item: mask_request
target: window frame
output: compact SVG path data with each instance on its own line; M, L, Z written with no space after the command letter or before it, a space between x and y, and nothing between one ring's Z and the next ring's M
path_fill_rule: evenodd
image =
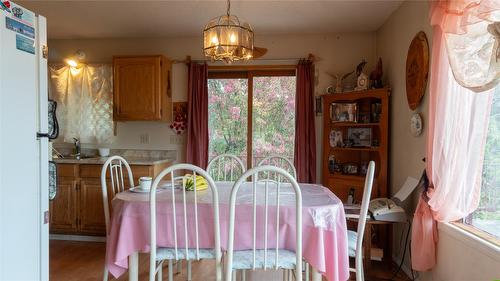
M449 223L467 232L488 242L498 247L500 247L500 239L493 235L481 229L476 227L472 224L471 223L467 223L467 219L470 219L471 214L469 216L463 219L453 222Z
M474 225L473 223L474 217L473 219L474 214L477 210L465 217L456 221L449 223L483 240L496 246L496 247L500 247L500 238L495 235L488 232ZM496 95L500 94L500 85L497 85L491 94ZM488 127L488 135L485 137L488 138L489 134L490 127ZM484 158L486 158L486 150L484 153ZM483 161L483 170L485 167ZM481 193L484 191L481 187ZM492 113L490 111L490 119ZM492 99L496 98L493 95ZM494 106L493 102L491 106ZM481 185L484 183L482 181ZM488 125L491 126L491 123ZM485 159L482 160L485 161Z
M244 67L238 66L226 66L222 67L218 66L209 67L208 70L208 79L247 79L248 90L247 97L248 114L247 127L247 170L253 167L253 113L253 78L256 77L285 76L296 76L296 66L278 66L278 68L274 68L274 66L248 66Z

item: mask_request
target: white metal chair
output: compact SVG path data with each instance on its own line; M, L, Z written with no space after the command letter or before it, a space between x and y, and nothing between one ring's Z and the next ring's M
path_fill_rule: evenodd
M257 166L268 165L279 167L285 170L291 174L295 179L297 178L296 174L296 169L293 163L288 159L282 156L278 155L272 155L270 156L265 158L259 161Z
M241 159L235 155L229 154L221 154L212 159L207 166L206 170L212 177L216 181L228 181L232 182L241 176L245 172L245 168L243 163Z
M368 210L370 199L373 183L375 168L375 162L370 160L365 180L363 195L360 210L360 215L354 214L346 214L346 219L357 219L358 223L357 232L352 231L348 229L348 240L349 256L355 258L355 268L350 268L350 272L355 272L357 281L364 281L363 260L363 252L362 245L368 212ZM366 259L370 259L369 255Z
M110 215L108 194L112 198L118 193L124 191L126 187L124 179L123 167L125 167L128 177L128 185L130 189L134 186L134 182L132 172L130 166L124 158L120 156L113 156L108 158L106 162L103 165L101 172L101 182L104 213L106 229L106 237L109 233L110 229ZM105 265L104 271L103 280L108 280L108 271ZM109 177L111 184L111 189L108 190L106 175L108 174L109 170Z
M150 269L149 280L154 281L156 274L160 272L163 261L168 260L168 265L169 269L173 267L173 260L188 260L188 268L191 260L210 259L215 259L216 263L216 281L222 281L222 271L220 241L218 192L214 181L206 171L196 166L189 164L175 164L162 171L155 179L152 185L150 193L150 244L151 248L150 255ZM193 208L195 224L195 229L189 229L187 225L188 217L191 216L187 213L188 205L186 199L186 188L185 189L186 181L182 181L182 216L176 215L176 202L175 180L185 176L176 177L174 172L178 171L183 175L187 172L192 174L195 188L196 186L196 176L199 175L205 178L208 184L212 197L212 206L214 214L214 249L203 249L199 247L199 232L197 191L194 187ZM163 192L171 192L172 216L174 244L174 248L157 248L156 229L156 209L157 205L156 198L156 191L161 180L170 173L171 190ZM181 248L178 247L179 243L178 239L177 220L177 216L182 217L184 226L181 232L185 241L185 245ZM195 231L195 245L188 245L188 239L190 231ZM169 281L173 281L173 273L170 269L167 277ZM188 269L188 280L191 280L189 268Z
M284 269L285 275L288 275L288 280L291 280L291 271L295 270L296 280L302 281L302 200L301 191L297 182L288 172L281 168L267 165L263 165L251 169L244 173L233 186L230 198L229 228L228 235L227 258L225 281L236 280L236 270L242 270L242 279L245 280L246 276L245 270L266 269ZM252 184L253 200L253 248L250 250L234 250L235 213L236 209L236 200L238 192L243 184ZM284 184L281 180L285 180L292 188L295 198L296 232L296 251L294 252L279 248L280 189ZM271 186L276 186L276 200L275 204L276 216L276 246L268 245L269 197L269 191ZM264 189L264 237L257 237L257 188L258 184L263 185ZM258 239L264 243L264 248L257 249L256 240ZM251 182L246 182L249 177L253 178ZM270 173L274 173L275 177L270 177ZM268 177L260 177L259 174L263 174Z

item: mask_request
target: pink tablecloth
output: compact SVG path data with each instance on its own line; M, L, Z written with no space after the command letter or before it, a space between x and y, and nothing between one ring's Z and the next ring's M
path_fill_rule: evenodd
M348 244L345 215L342 203L331 191L319 185L305 184L300 184L303 200L303 258L311 265L331 281L347 280L349 276ZM112 201L113 209L110 234L107 238L106 263L111 274L117 278L128 269L128 256L134 252L149 252L149 195L134 193L127 191L118 194ZM251 185L249 184L239 189L235 219L237 223L235 230L235 249L252 249L253 236L252 203ZM294 194L290 187L285 186L281 188L280 202L279 247L295 251L295 216L293 204ZM157 193L157 244L161 247L173 247L173 225L171 201L171 190L164 190ZM209 190L198 192L198 213L200 238L199 242L200 248L208 248L213 247L213 212L211 208L211 196ZM217 183L219 194L221 247L225 249L227 244L228 220L228 204L231 187L231 183ZM275 247L275 221L269 220L268 245ZM182 208L177 205L176 210L178 235L184 228ZM257 233L264 235L263 218L264 206L259 205L257 211L261 221L257 221L258 226ZM188 239L188 245L194 245L194 231L190 231ZM275 206L269 206L269 218L275 218ZM186 244L181 235L178 236L179 248ZM182 198L182 191L176 190L176 199ZM194 228L194 218L188 222L188 227ZM192 199L193 193L188 192L188 202ZM275 202L271 195L268 202ZM259 196L263 196L263 192L258 192Z

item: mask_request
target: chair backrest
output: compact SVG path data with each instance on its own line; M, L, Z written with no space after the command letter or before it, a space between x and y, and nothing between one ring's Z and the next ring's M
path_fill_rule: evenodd
M175 257L177 261L180 251L184 251L187 261L191 258L189 255L189 249L195 249L195 260L200 260L198 208L198 201L197 197L198 193L196 186L197 176L202 176L206 181L211 192L212 200L214 232L214 250L216 259L217 271L216 269L217 280L221 280L222 276L221 261L220 236L219 219L219 205L218 192L214 181L210 175L204 170L197 166L189 164L175 164L165 169L157 176L153 182L150 193L150 243L151 247L150 256L150 280L154 280L156 256L157 245L156 234L156 209L157 205L156 198L156 193L158 186L165 176L170 175L169 182L171 186L168 191L162 191L171 193L172 219ZM185 243L183 248L179 249L179 243L177 225L177 221L178 217L182 217L184 227L180 231ZM192 217L187 212L188 208L193 209L195 222L193 230L188 227L188 218ZM186 184L188 178L192 180L195 187L193 191L186 191ZM187 202L186 195L187 192L192 192L194 196L192 199L195 202ZM194 232L195 241L194 245L189 245L189 234ZM176 206L182 206L182 216L176 215ZM182 196L182 205L176 199L176 195ZM175 188L176 184L181 186L180 190ZM176 172L181 175L175 175Z
M104 209L106 229L106 233L109 234L110 222L110 217L109 202L108 195L110 195L112 200L116 194L125 190L126 186L124 179L123 166L127 171L129 181L128 185L130 189L134 186L134 182L132 172L129 164L123 157L119 156L113 156L109 157L103 165L101 172L101 180L102 194ZM108 190L107 180L106 175L109 170L109 177L111 185L111 189Z
M296 174L296 169L292 162L289 159L279 155L272 155L270 156L265 158L259 161L259 162L257 166L268 165L279 167L285 170L291 174L295 179L297 178Z
M215 181L229 181L233 182L235 180L245 172L245 168L243 163L241 159L234 155L230 154L221 154L212 159L209 163L206 170L212 177Z
M369 163L365 180L363 195L361 204L360 215L358 221L357 234L356 249L355 258L356 280L364 280L363 267L363 251L362 246L368 211L373 184L375 168L375 161L370 161ZM369 259L371 257L365 257Z
M258 184L263 185L264 189L264 238L258 241L263 241L264 259L264 267L267 268L268 251L274 251L275 269L278 269L279 249L280 203L280 189L285 181L290 184L295 195L296 235L296 264L297 280L301 280L302 264L302 200L301 191L297 182L288 172L281 168L267 165L251 168L243 174L233 186L230 198L229 227L228 236L227 257L226 280L231 280L232 272L233 255L236 202L238 192L243 184L251 184L253 196L252 202L253 206L253 269L256 269L257 231L257 188ZM276 244L273 249L268 243L269 200L269 196L270 186L276 185L276 197L275 201L276 219ZM252 182L247 182L248 178L252 178ZM273 173L276 175L271 177L269 173ZM258 175L263 173L265 176ZM272 178L277 180L270 180Z

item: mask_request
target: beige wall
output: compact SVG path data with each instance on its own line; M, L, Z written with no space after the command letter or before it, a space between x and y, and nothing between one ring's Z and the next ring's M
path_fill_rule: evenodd
M375 32L367 33L334 34L316 35L296 35L260 36L257 32L256 45L270 49L265 59L285 59L305 57L311 52L320 58L316 65L316 95L323 94L326 87L332 84L332 79L325 72L345 73L354 69L357 64L364 58L369 62L365 68L367 72L371 71L374 65L375 57ZM110 63L113 55L128 55L163 54L173 59L184 59L187 55L191 55L193 59L202 59L202 47L200 37L194 38L164 38L120 39L70 40L49 40L49 60L53 63L58 63L78 50L83 50L87 56L87 63ZM143 149L174 149L179 151L179 160L183 155L183 138L176 137L170 130L167 124L151 122L129 122L118 124L118 135L113 147L118 148ZM187 68L182 64L174 64L172 75L173 97L174 101L187 101ZM320 156L321 131L321 117L316 117L317 131L318 155ZM270 61L257 61L258 64L289 64L296 63L296 60ZM150 133L150 143L146 145L139 142L139 134ZM318 157L318 177L319 175L321 157Z
M420 106L415 112L421 112L424 125L424 133L418 137L413 137L410 133L410 117L413 112L409 109L406 98L405 81L405 68L407 51L411 41L418 31L423 30L427 35L430 45L432 45L432 30L428 20L428 3L423 1L406 1L391 16L377 32L377 56L382 57L384 65L384 79L392 86L391 105L390 171L391 193L397 192L408 176L419 178L425 165L421 160L425 155L428 115L428 104L429 94L427 90ZM453 280L462 281L491 280L500 278L500 258L497 250L496 254L489 248L461 231L446 225L439 225L439 242L437 252L437 266L430 272L420 273L420 280L429 280L442 281ZM397 261L401 260L403 250L399 244L399 239L405 227L395 227L393 258ZM413 215L419 192L414 192L413 197L406 202L407 211ZM410 267L409 255L407 250L405 264L407 272Z
M408 176L419 178L426 164L421 160L425 157L425 149L427 133L428 101L428 91L426 91L421 103L416 111L412 111L408 105L406 95L406 81L405 77L407 52L411 41L418 31L424 30L431 45L432 35L431 28L427 21L428 8L426 2L411 2L407 1L397 10L393 14L377 32L377 55L382 58L384 66L384 80L392 86L391 101L390 148L390 166L389 173L391 194L396 193L400 188ZM407 230L407 226L401 225L395 228L393 241L394 249L393 254L396 260L400 260L403 252L399 244L400 238ZM423 123L423 133L415 138L410 132L410 118L414 112L418 112L422 115ZM413 192L413 198L409 198L404 202L409 213L413 213L416 203L418 192ZM408 250L406 256L406 264L409 265Z

